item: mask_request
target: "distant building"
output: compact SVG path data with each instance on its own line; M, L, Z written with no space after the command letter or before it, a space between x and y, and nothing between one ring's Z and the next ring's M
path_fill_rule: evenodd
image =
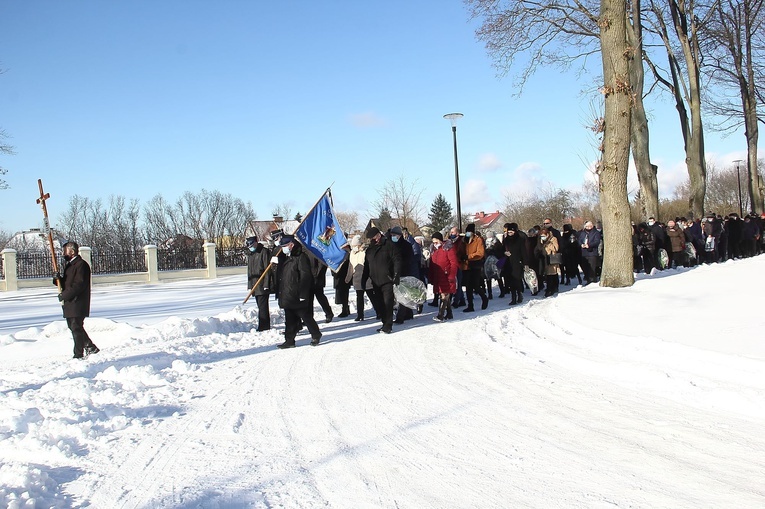
M253 220L248 221L247 227L245 229L245 237L249 237L255 235L260 240L268 239L271 231L282 229L286 235L287 234L292 235L301 223L296 220L284 220L284 218L280 216L273 216L272 220L263 221Z
M482 211L474 214L468 221L475 223L477 229L482 232L491 231L496 234L504 232L503 225L508 222L507 218L502 212L498 211L487 213Z
M5 246L20 252L49 251L50 246L47 234L39 228L32 229L23 231L15 234L8 242ZM54 229L52 229L53 244L55 250L59 251L68 240Z

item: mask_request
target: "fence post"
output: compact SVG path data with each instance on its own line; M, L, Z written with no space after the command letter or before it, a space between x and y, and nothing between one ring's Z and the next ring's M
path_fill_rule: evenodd
M147 283L159 283L158 270L158 247L155 245L146 245L144 248L146 265L148 274L147 275Z
M79 254L83 260L87 262L89 266L93 267L92 266L92 248L84 246L79 247ZM62 270L63 272L63 267Z
M203 244L204 252L207 270L207 278L212 279L217 278L216 248L216 244L211 242L207 242Z
M3 264L5 275L5 291L14 291L18 290L17 265L17 251L11 248L4 248L1 253L3 260Z

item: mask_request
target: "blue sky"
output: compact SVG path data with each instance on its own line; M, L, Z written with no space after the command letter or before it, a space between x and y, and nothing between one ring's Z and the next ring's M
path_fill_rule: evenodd
M519 99L511 76L500 78L474 32L477 26L460 0L399 1L259 2L245 0L34 1L0 0L0 113L0 127L8 133L17 155L0 157L10 189L0 192L0 229L12 232L42 225L42 214L35 202L39 177L52 196L48 206L54 228L74 194L107 201L111 194L139 199L144 204L157 193L172 201L185 191L218 190L251 202L260 219L267 219L276 205L288 203L294 212L305 212L332 182L336 210L356 210L364 223L385 183L403 175L422 189L426 209L439 192L455 205L452 129L442 115L455 111L465 114L457 129L463 212L497 210L506 191L517 194L544 183L579 190L595 155L595 140L587 127L595 98L581 91L594 89L596 77L543 69L532 78ZM652 157L659 168L661 193L668 196L685 175L684 157L675 109L666 98L650 99ZM725 138L708 131L706 149L724 165L744 155L745 143L741 133Z

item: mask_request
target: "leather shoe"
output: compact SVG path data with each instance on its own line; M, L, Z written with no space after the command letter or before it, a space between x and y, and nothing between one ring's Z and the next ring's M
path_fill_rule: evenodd
M284 343L277 345L277 348L282 349L295 348L296 345L295 344L294 340L292 341L285 341Z

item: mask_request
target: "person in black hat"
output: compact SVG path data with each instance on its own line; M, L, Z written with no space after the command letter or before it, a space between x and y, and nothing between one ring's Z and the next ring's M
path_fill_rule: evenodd
M247 259L247 279L248 289L252 289L262 276L269 264L272 255L258 240L257 236L247 237L245 244ZM258 309L258 325L256 330L259 332L270 329L270 314L268 301L273 283L273 271L269 271L257 287L252 293L255 298Z
M313 276L309 259L303 251L302 246L290 235L281 236L279 243L283 256L273 257L270 262L277 264L276 283L279 306L284 310L285 320L285 342L277 346L282 349L295 347L295 338L301 327L301 321L307 326L312 338L311 345L317 346L322 335L318 325L313 316L312 296L313 292Z
M394 299L393 290L393 285L400 282L401 261L399 251L393 247L393 243L383 235L378 228L373 227L368 230L366 236L371 241L366 253L362 278L362 287L365 287L367 280L371 280L377 304L374 308L379 311L383 324L377 331L388 334L392 332Z
M69 241L63 247L65 263L63 275L57 273L54 277L53 282L58 285L61 291L57 296L62 305L63 315L66 319L68 327L72 334L74 343L73 359L81 359L92 354L98 353L100 350L92 341L84 328L84 318L89 317L91 297L91 271L90 266L79 254L79 245L75 242Z
M388 237L398 252L401 262L399 276L403 277L407 276L418 277L419 265L418 260L415 260L412 246L404 237L402 228L399 226L394 226L389 232ZM394 323L402 324L407 320L413 319L414 315L413 310L399 303Z
M718 261L720 239L722 232L722 225L715 213L709 212L706 217L706 221L703 222L702 229L705 241L704 252L705 250L705 263L713 263Z
M506 285L506 293L510 293L511 297L510 305L523 302L523 277L524 267L528 265L526 242L526 236L524 232L519 231L517 223L505 223L504 228L503 244L505 260L501 273Z

